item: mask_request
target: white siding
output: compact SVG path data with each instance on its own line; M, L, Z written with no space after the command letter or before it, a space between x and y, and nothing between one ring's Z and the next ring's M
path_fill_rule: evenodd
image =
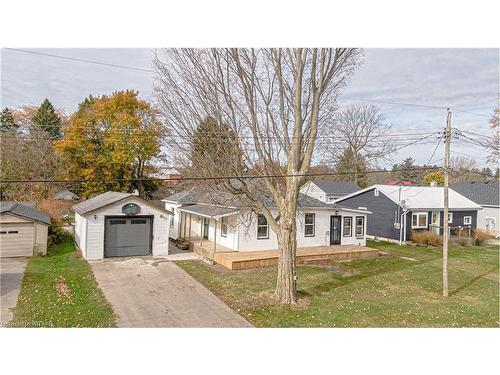
M48 225L43 223L35 222L35 252L38 252L46 256L47 250Z
M351 244L365 246L366 244L366 228L367 214L356 213L340 210L335 210L313 209L300 212L297 219L297 247L329 246L330 217L338 211L340 216L353 216L353 222L352 237L345 237L341 231L341 245ZM240 228L239 251L252 251L277 249L278 245L275 233L269 228L269 239L257 239L256 213L252 215L250 223L246 214L240 215ZM315 236L311 237L306 237L304 233L304 213L315 213ZM364 216L365 229L364 231L365 235L361 238L356 238L355 233L355 216ZM341 225L343 232L343 220L342 218Z
M487 221L487 218L493 218L494 220L489 219L490 225L489 231L494 234L499 233L500 229L500 208L494 207L483 206L484 209L478 210L477 219L477 228L481 229L486 231L487 229L486 225Z
M75 241L81 252L84 259L85 258L86 259L86 240L87 218L83 217L77 213L75 213Z
M92 260L104 259L104 228L105 216L124 216L121 211L122 206L131 202L138 204L141 208L140 215L153 215L153 231L152 252L154 257L159 257L168 255L169 241L169 227L170 229L169 215L146 204L142 199L135 197L131 197L127 199L114 204L89 213L84 217L87 224L86 231L85 259Z
M315 184L309 180L300 190L301 193L309 196L319 200L323 202L326 202L326 193Z
M165 204L165 209L166 209L174 213L173 220L173 226L170 226L170 217L169 220L169 234L170 238L174 239L178 239L180 231L180 224L181 220L180 218L181 214L178 210L178 208L182 206L180 204L166 203Z

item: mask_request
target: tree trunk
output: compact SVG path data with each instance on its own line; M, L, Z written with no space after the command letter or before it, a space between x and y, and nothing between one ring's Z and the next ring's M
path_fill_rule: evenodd
M278 302L285 304L296 304L296 250L297 246L296 239L296 220L293 219L288 219L288 224L281 228L277 235L279 256L278 261L278 271L276 288L274 296ZM292 215L296 215L294 211Z

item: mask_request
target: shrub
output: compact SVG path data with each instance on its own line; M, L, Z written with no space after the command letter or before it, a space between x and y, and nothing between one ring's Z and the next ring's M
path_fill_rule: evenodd
M49 226L48 235L48 247L51 247L60 243L72 241L73 237L69 232L65 230L60 226L54 223Z
M412 231L412 241L418 244L418 245L429 246L438 246L442 245L442 240L441 236L430 231Z
M474 244L477 246L483 245L490 237L490 235L486 232L479 229L476 229L474 232Z

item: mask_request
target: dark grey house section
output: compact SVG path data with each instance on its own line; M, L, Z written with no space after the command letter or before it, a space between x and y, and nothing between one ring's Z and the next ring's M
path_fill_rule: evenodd
M375 197L374 188L352 197L342 200L341 205L353 208L365 207L367 210L372 212L367 221L367 235L396 240L400 240L400 230L399 226L395 224L400 222L403 209L396 203L381 192ZM411 234L413 230L429 230L430 228L432 211L425 209L413 209L407 213L404 219L406 226L406 240L411 240ZM470 225L464 224L464 217L471 216L471 229L477 228L477 211L461 211L449 210L452 215L452 222L448 224L451 227L465 227ZM420 213L427 212L427 227L423 229L412 229L412 217L413 213ZM439 210L440 214L440 226L443 226L443 220L444 214L442 210ZM441 227L440 234L444 233Z
M380 192L378 196L374 195L374 189L372 189L360 194L343 200L341 201L341 205L352 208L366 207L365 208L373 213L367 218L367 235L393 239L399 239L400 235L400 230L394 225L399 216L402 212L402 209L393 201Z

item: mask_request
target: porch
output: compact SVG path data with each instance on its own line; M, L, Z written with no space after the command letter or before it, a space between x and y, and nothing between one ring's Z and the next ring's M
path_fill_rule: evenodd
M214 256L213 258L207 257L217 263L231 270L242 270L263 267L267 267L277 265L278 257L278 250L250 251L239 252L217 246L217 251L214 253L207 254L207 249L210 253L210 243L205 248L193 244L195 253ZM379 256L379 250L362 246L352 245L335 245L333 246L319 246L298 248L296 258L297 264L324 264L333 261L345 261L359 259L370 258ZM205 240L203 242L211 242Z

